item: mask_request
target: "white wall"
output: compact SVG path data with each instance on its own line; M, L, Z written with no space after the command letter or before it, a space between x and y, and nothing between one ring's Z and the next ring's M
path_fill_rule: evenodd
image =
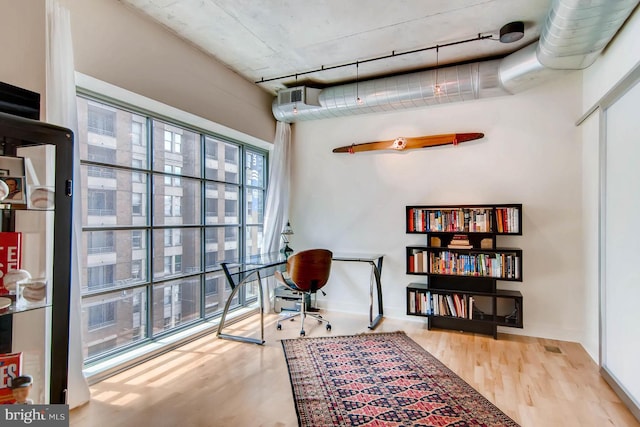
M276 122L271 112L272 97L256 85L244 79L201 51L181 40L150 20L143 17L117 0L60 0L60 4L70 10L76 70L95 78L268 142L273 142ZM26 1L0 0L0 47L3 59L0 63L0 80L41 94L41 118L44 114L46 92L45 71L45 0L30 0Z
M640 59L640 23L640 8L636 8L623 27L616 35L610 44L594 64L584 70L583 91L583 111L585 112L591 107L609 90L637 64Z
M272 143L275 131L275 120L271 112L272 96L194 47L178 38L156 23L114 0L60 0L61 4L69 9L71 16L75 61L77 71L122 88Z
M45 0L16 1L12 0L0 0L0 51L2 55L0 62L0 81L41 94L41 110L44 111L45 101Z
M367 251L384 253L383 281L385 314L410 320L419 319L405 314L405 287L411 281L424 281L422 277L405 275L405 245L427 243L423 236L405 235L405 206L413 204L500 203L523 203L523 237L500 238L500 245L522 247L524 263L522 283L501 282L502 288L522 290L524 298L524 330L505 328L505 332L578 341L582 338L583 288L583 261L581 255L582 219L580 185L580 132L574 125L581 112L581 73L575 72L555 81L517 95L420 109L297 123L294 127L291 222L295 232L291 245L297 250L313 247L328 247L336 252ZM459 145L403 152L373 152L350 155L331 153L332 148L349 144L407 136L476 131L485 133L484 139ZM326 300L319 299L320 304L334 309L366 312L368 304L368 276L366 268L335 262Z

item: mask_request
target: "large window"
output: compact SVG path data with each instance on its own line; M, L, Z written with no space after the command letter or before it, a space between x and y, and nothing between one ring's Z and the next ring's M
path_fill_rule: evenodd
M220 262L244 255L259 253L262 238L267 156L266 151L167 120L79 95L77 99L79 125L77 138L80 146L83 195L83 238L86 249L82 259L83 349L88 364L124 351L133 346L218 316L230 292L220 268ZM238 295L233 302L235 308L240 308L255 301L256 293L249 291Z

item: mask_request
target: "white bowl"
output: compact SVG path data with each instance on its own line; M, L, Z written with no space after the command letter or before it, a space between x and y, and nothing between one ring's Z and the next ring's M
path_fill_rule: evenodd
M19 269L13 269L6 272L3 277L3 284L5 288L11 292L15 292L17 283L26 280L31 279L31 275L27 270Z

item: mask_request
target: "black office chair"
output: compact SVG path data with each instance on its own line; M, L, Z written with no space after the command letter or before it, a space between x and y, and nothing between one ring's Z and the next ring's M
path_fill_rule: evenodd
M301 328L300 335L305 336L304 322L305 317L309 316L317 319L320 323L325 322L327 331L331 331L331 325L328 320L317 314L311 313L306 306L306 299L311 298L311 294L316 292L326 285L329 278L333 252L325 249L312 249L295 253L287 259L286 276L279 271L274 274L277 281L294 291L300 293L301 297L301 307L299 312L282 317L277 324L278 331L282 328L281 321L290 319L296 316L301 316Z

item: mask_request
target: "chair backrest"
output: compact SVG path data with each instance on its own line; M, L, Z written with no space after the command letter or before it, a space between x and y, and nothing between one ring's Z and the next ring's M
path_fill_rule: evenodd
M327 283L330 273L332 258L332 252L325 249L310 249L293 254L287 261L287 271L291 279L301 291L308 292L314 292L322 287Z

